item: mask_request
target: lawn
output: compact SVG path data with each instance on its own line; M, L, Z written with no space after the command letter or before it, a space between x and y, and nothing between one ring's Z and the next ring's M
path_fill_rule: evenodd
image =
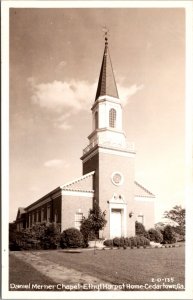
M10 266L9 271L9 283L12 284L14 283L18 285L28 285L29 283L34 284L38 283L43 285L45 284L50 285L48 284L53 284L53 281L49 278L43 275L35 269L30 265L18 259L12 255L10 255L9 258L9 262ZM24 288L17 288L18 291L27 290Z
M185 284L185 251L184 247L177 247L175 248L143 249L144 248L136 249L100 250L96 251L96 256L93 251L82 251L82 253L64 253L62 250L41 252L41 256L53 262L57 263L66 267L74 269L96 277L113 284L129 283L133 285L138 284L142 284L149 283L147 284L160 283L164 283L168 284L169 280L174 280L173 284Z

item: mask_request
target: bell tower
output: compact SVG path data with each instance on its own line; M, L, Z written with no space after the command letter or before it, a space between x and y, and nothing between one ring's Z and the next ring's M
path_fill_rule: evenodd
M135 234L135 224L133 220L129 218L129 211L134 205L134 160L135 154L133 144L129 144L126 139L122 124L123 114L123 108L118 93L112 65L109 50L107 34L105 36L105 45L101 68L99 78L95 101L91 109L92 113L92 133L88 136L89 144L83 151L83 155L81 159L83 163L83 175L95 170L94 181L95 201L97 201L102 211L106 211L107 224L102 235L106 238L111 238L115 236L126 236Z
M116 84L115 80L109 51L108 46L108 40L106 36L105 41L105 46L100 74L99 79L97 91L95 101L91 109L92 111L92 133L88 136L89 144L96 144L118 146L122 148L126 148L126 140L125 135L122 128L122 106L121 102L119 98Z

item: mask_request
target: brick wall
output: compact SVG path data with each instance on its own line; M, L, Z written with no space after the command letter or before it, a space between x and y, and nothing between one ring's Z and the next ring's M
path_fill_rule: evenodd
M62 231L66 229L71 227L75 227L75 215L78 211L79 212L83 213L83 216L87 217L88 215L89 209L92 208L93 197L78 196L68 195L63 195L62 198L62 210L61 229Z

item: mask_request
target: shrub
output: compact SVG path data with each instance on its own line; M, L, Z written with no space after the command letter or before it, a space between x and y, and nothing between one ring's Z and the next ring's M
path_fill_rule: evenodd
M163 235L163 243L166 244L171 244L176 242L175 232L174 232L173 228L169 225L168 225L164 228Z
M131 244L131 246L136 247L137 246L137 242L135 238L136 237L132 237L130 238Z
M181 226L174 226L176 227L173 226L172 228L175 232L176 233L180 235L180 236L184 236L184 240L185 238L185 227Z
M126 244L125 246L124 244L123 249L126 250L127 248Z
M84 246L87 247L88 247L88 241L94 239L98 239L99 235L99 231L103 229L105 226L107 222L105 218L106 212L102 212L97 202L94 202L93 207L93 208L89 210L89 213L87 218L83 218L82 223L81 221L81 226L80 230L83 235L84 242Z
M81 224L80 231L82 233L83 237L83 247L88 247L89 244L88 241L91 240L91 237L93 233L91 230L90 226L90 222L89 220L85 218L85 220L84 218Z
M150 245L150 240L145 237L141 236L140 238L141 242L141 246L145 246L143 245L148 246Z
M140 236L140 245L142 246L146 245L146 240L148 239L144 238L146 237Z
M161 243L163 241L163 237L162 233L158 230L152 228L148 230L149 235L150 239L150 241L155 241L153 242Z
M146 230L143 224L137 221L136 220L135 227L136 236L142 236L147 238L150 239L149 234Z
M43 250L44 249L57 249L59 247L60 243L61 234L60 233L60 227L59 225L54 223L49 223L51 224L47 224L47 225L44 229L44 233L40 238Z
M107 247L112 247L113 245L113 240L112 239L109 239L105 240L103 244Z
M145 239L145 245L149 246L150 244L150 240L146 238Z
M71 228L64 230L61 235L61 237L60 244L61 248L75 248L82 247L84 243L83 240L83 236L81 232L78 229L74 228Z
M143 224L137 221L135 223L135 229L136 235L144 235L146 232L145 228Z
M126 238L122 237L120 239L120 245L122 248L125 244L125 239Z
M141 246L141 240L139 236L137 236L133 238L136 240L137 247L140 246Z
M124 243L127 247L131 247L131 242L130 238L125 238Z
M113 240L113 245L116 247L120 247L121 243L120 238L115 237Z

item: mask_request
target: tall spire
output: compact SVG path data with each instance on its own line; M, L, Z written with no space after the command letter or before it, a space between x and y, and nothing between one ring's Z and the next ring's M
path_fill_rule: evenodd
M105 33L105 46L103 58L101 67L99 79L98 84L95 101L99 98L98 97L106 95L114 97L119 98L116 84L114 74L109 51L108 47L108 43L107 30Z

